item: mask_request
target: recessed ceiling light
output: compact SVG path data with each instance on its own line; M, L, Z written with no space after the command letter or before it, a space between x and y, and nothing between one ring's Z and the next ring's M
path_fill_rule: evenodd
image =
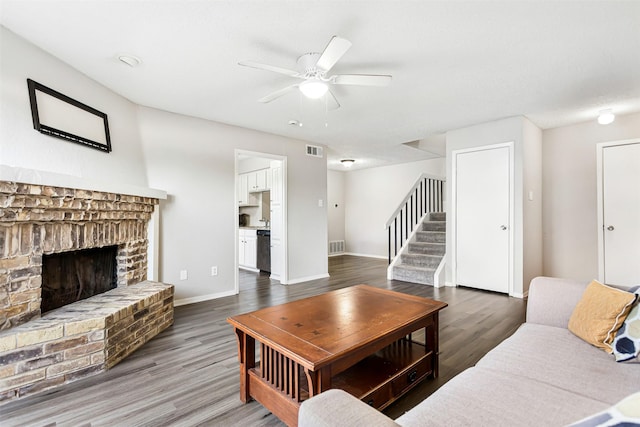
M602 125L606 125L611 123L615 120L615 116L612 111L611 109L604 109L606 110L601 110L599 113L598 119L598 123Z
M129 54L120 54L119 56L118 54L118 59L123 63L131 67L136 67L141 64L142 61L137 57Z

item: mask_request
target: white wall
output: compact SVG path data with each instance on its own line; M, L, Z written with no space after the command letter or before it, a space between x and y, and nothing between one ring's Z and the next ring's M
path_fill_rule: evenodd
M542 160L543 170L544 275L589 280L598 278L597 236L596 143L628 139L640 137L640 113L617 117L612 124L604 126L597 123L595 117L592 121L543 131Z
M87 188L103 182L121 184L125 187L154 187L169 191L169 199L161 201L159 279L176 285L176 299L197 299L233 293L236 238L233 231L237 222L234 203L235 177L234 148L288 156L289 280L298 280L327 275L326 159L305 156L305 142L137 106L0 26L0 171L32 170L35 179L52 176L71 176L73 182L89 183ZM40 134L33 129L26 78L32 79L106 113L109 121L113 151L108 153ZM178 281L181 268L189 270L189 280ZM219 276L210 277L210 268L213 264L219 267ZM318 206L318 199L323 199L323 207Z
M326 159L306 156L304 142L204 120L139 106L138 114L150 185L167 190L169 198L161 204L160 235L161 239L160 268L160 281L176 284L176 298L190 300L233 293L236 243L234 230L237 219L235 215L235 149L287 156L288 164L288 211L289 281L328 275L327 252L327 213L325 205L327 196L327 178ZM179 281L179 271L188 270L188 280ZM210 276L210 268L218 265L218 276ZM319 199L323 199L323 207L318 206Z
M0 134L0 165L16 167L79 177L85 180L141 186L147 186L146 173L136 118L136 106L124 98L112 92L54 57L0 26L0 115L1 119ZM107 114L113 151L108 153L39 133L33 127L27 85L27 77Z
M329 170L327 174L327 192L328 232L328 241L345 240L345 199L344 195L345 189L345 172Z
M514 142L514 160L515 164L514 175L514 224L512 224L514 235L513 288L513 295L521 297L527 292L530 280L542 272L540 261L541 220L539 203L525 204L525 194L531 189L535 194L540 192L535 189L540 188L540 131L524 117L514 117L447 132L447 194L451 194L452 161L453 157L452 152L456 150L508 142ZM447 233L447 252L446 279L449 284L452 280L452 230L455 226L453 218L448 218ZM451 212L451 200L447 199L447 212ZM525 258L525 247L527 253L532 254L532 258ZM525 223L528 228L525 233Z
M385 224L409 191L422 172L444 177L445 173L445 162L444 158L433 159L395 165L345 172L345 186L344 198L346 202L345 209L345 229L346 253L378 257L387 259L388 253L388 238Z

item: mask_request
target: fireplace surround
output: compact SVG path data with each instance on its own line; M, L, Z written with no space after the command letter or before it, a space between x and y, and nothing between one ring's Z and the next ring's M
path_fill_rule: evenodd
M0 180L0 402L48 389L107 369L173 323L173 286L147 280L148 226L159 198ZM115 289L41 314L43 256L115 246Z

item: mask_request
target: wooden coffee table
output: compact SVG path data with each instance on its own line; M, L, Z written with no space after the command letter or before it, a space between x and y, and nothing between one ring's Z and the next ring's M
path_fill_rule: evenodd
M245 403L254 398L288 425L297 425L298 410L302 401L331 388L341 388L378 409L383 409L424 379L438 376L438 313L447 303L363 285L359 285L228 318L237 335L240 366L240 398ZM260 360L256 367L256 341L258 341ZM424 328L424 343L416 340Z

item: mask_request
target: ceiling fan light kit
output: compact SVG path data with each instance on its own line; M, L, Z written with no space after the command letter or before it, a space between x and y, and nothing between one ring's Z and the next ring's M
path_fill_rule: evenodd
M308 98L312 99L316 99L320 98L325 95L328 90L328 87L326 83L318 79L310 79L302 82L299 86L299 90Z
M299 71L292 70L251 61L241 61L239 65L260 69L286 75L304 80L299 84L294 84L269 94L257 101L267 103L287 94L297 88L308 98L317 99L329 93L328 100L332 105L329 109L339 108L340 104L330 90L330 85L388 86L393 76L387 75L375 75L351 74L327 76L327 74L349 49L352 45L350 41L334 35L322 53L307 53L299 57L297 61Z

